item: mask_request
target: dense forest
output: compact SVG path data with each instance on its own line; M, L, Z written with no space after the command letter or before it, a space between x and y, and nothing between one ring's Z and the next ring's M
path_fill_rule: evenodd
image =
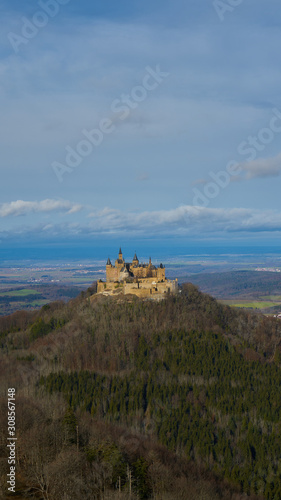
M54 302L35 312L18 312L0 319L1 362L0 366L1 388L0 440L1 484L3 499L6 491L7 388L16 388L17 469L17 498L34 498L51 500L102 499L190 499L207 500L255 498L256 499L281 499L281 324L279 320L230 308L201 293L192 284L184 284L178 296L171 296L160 302L145 301L129 296L125 299L97 296L93 287L68 303Z

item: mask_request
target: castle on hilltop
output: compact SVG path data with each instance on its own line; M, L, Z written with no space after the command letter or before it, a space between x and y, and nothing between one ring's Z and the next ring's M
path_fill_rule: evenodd
M140 263L135 252L133 260L128 264L124 260L121 248L120 248L118 257L113 266L109 257L106 266L106 282L99 280L97 284L97 293L101 293L105 295L125 294L133 294L142 297L159 298L165 294L176 293L178 289L178 284L177 280L168 280L165 276L165 267L161 263L159 267L153 265L150 258L148 263Z

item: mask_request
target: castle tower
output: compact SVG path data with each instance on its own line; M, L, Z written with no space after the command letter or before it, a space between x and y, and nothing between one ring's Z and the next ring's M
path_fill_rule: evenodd
M164 267L162 263L161 263L159 267L157 269L157 279L160 281L164 281L165 279L165 265Z
M119 280L119 277L121 269L123 268L125 264L125 260L124 260L121 248L121 246L119 250L118 258L115 262L115 267L117 270L116 275L116 279Z
M106 266L106 280L107 282L115 280L114 279L113 266L112 266L110 258L108 258Z
M132 263L133 266L137 266L139 265L139 261L137 257L136 252L135 253Z

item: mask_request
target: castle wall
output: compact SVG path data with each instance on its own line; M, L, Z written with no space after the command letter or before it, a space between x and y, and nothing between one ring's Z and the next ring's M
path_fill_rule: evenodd
M115 262L115 266L119 271L124 267L125 263L125 262L123 259L122 262L119 262L117 259Z
M123 284L119 284L115 282L108 282L98 281L97 284L97 293L102 293L106 292L107 293L111 293L116 290L119 289L123 288Z
M134 276L138 278L157 277L157 269L152 269L148 266L144 267L138 266L140 267L136 267L130 266L130 270L133 274Z
M178 290L178 281L166 280L162 282L157 282L152 278L142 280L140 283L121 283L119 284L115 282L106 283L99 281L97 285L97 293L102 293L106 295L124 294L125 295L132 294L142 298L152 298L171 293L176 293Z
M124 295L132 294L135 295L140 298L144 298L151 297L152 295L152 290L148 289L138 288L140 289L133 288L126 286L124 290Z
M115 267L107 265L106 268L106 280L107 282L111 282L118 281L119 277L119 271Z
M158 281L165 280L165 268L162 268L158 267L156 271L157 271L157 279L160 280Z
M168 281L161 283L150 282L145 282L139 283L139 288L136 283L130 284L124 284L124 294L133 294L139 297L152 297L172 293L176 293L178 289L178 284L177 280L173 281L166 280Z

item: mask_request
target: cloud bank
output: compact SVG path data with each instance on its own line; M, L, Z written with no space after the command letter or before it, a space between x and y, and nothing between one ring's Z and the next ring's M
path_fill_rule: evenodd
M95 232L112 232L125 231L142 232L170 234L206 234L222 232L230 233L233 232L256 232L281 231L281 212L270 210L264 210L241 208L225 209L219 208L196 207L188 205L169 210L165 210L136 213L132 212L126 213L121 211L108 208L89 214L92 219L89 229Z
M45 213L58 211L61 212L65 212L69 214L73 214L81 210L82 206L76 203L64 200L45 199L41 201L26 201L20 200L14 201L0 205L0 217L18 216L22 216L27 215L34 213Z
M235 208L231 209L199 207L187 205L168 210L150 211L123 211L107 207L101 210L92 211L88 214L87 223L84 218L78 220L73 219L69 222L58 223L55 219L37 224L21 226L8 231L1 231L0 236L5 239L16 235L26 239L33 235L37 237L48 238L53 237L57 239L96 236L156 237L161 236L216 238L216 236L258 233L262 234L271 232L276 233L281 232L281 212L276 210L261 210L245 208ZM6 205L0 209L0 215L23 215L35 210L43 212L50 210L62 210L69 214L73 214L79 210L88 208L65 201L59 202L52 200L45 200L41 202L24 202L24 207L14 201L14 206Z

